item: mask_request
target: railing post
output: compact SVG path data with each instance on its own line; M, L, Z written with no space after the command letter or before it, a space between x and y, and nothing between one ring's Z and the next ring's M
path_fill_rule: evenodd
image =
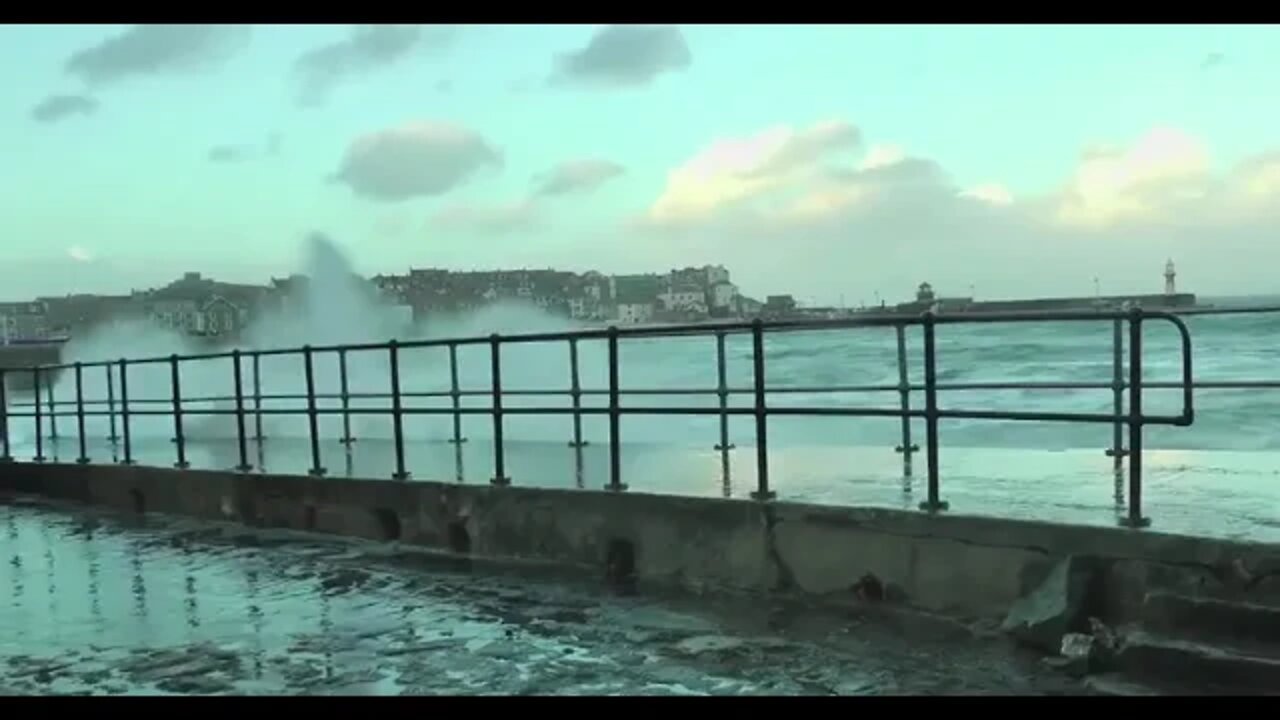
M912 442L911 419L908 414L911 408L910 397L911 389L909 375L909 368L906 343L906 329L904 325L898 323L895 327L898 373L898 390L902 414L901 421L901 442L894 451L903 455L903 472L904 478L910 478L913 473L912 455L919 450L919 446ZM909 491L910 487L908 484L905 488Z
M927 475L927 499L919 505L920 509L930 512L946 511L950 505L940 499L939 478L938 418L935 331L936 319L933 311L926 311L922 321L923 336L925 411Z
M308 472L311 477L322 477L327 473L322 464L319 435L317 402L315 383L313 349L308 345L303 347L304 372L306 391L307 412L312 466Z
M1144 416L1142 406L1142 392L1143 388L1142 370L1143 310L1135 306L1130 312L1129 329L1129 483L1128 514L1121 524L1135 529L1149 526L1150 520L1142 515L1142 457Z
M237 445L239 461L236 470L240 472L249 472L254 468L248 461L243 385L242 353L238 348L232 351L232 358L234 365L233 381L234 385L234 395L237 437Z
M349 445L356 440L351 436L349 385L347 353L347 349L343 348L338 350L339 375L342 416L343 435L340 441L343 445Z
M254 409L255 415L255 442L261 452L261 445L264 439L263 435L262 416L261 367L261 357L256 351L252 356L253 386Z
M0 367L0 444L0 463L9 463L14 461L11 453L11 441L9 431L7 384L7 370Z
M128 395L128 377L127 373L128 363L127 359L120 359L118 363L120 378L121 430L123 447L123 458L120 464L133 465L134 461L132 456L131 437L131 428Z
M448 349L450 372L450 392L451 404L453 411L452 415L453 435L450 442L454 444L460 444L466 441L462 434L461 393L457 355L457 347L456 343L449 343Z
M388 345L391 391L394 455L395 453L395 471L392 477L397 480L407 480L409 476L405 466L402 401L400 388L399 365L399 343L395 340L391 340Z
M734 445L729 442L728 413L727 413L729 393L727 373L726 338L724 331L717 331L715 335L717 360L717 392L719 408L719 441L713 448L720 451L723 457L727 459L728 451L734 449Z
M572 448L581 448L589 444L582 439L581 391L578 345L577 338L569 338L568 342L570 366L570 395L572 410L572 438L568 445Z
M49 411L50 433L50 439L55 441L59 439L59 435L57 425L57 420L58 412L53 378L51 376L45 386L47 400ZM37 392L36 398L38 403L40 398Z
M78 440L79 455L76 461L80 465L89 464L90 460L87 455L87 444L85 428L85 409L83 391L83 364L77 361L74 366L74 379L76 398L76 413Z
M171 385L172 408L174 427L174 435L177 451L177 461L174 466L179 469L185 469L189 467L186 457L185 438L183 426L181 386L179 363L179 357L175 354L169 357Z
M492 410L494 445L494 476L491 480L491 484L498 486L509 486L511 481L505 472L505 459L501 363L501 339L498 334L494 334L490 336L491 364Z
M117 426L115 414L115 397L113 368L111 363L107 363L104 367L106 379L107 399L107 409L109 428L109 435L108 440L113 446L117 445L119 440L117 430Z
M43 453L43 438L41 392L41 380L42 370L37 367L32 369L33 377L34 417L35 455L32 462L41 463L45 461Z
M761 501L773 500L777 494L770 489L768 467L766 386L763 321L757 317L752 324L754 391L754 408L757 460L757 490L752 493L752 498Z
M619 360L619 332L617 326L610 326L608 330L607 343L609 406L608 404L610 448L610 479L606 489L620 492L627 490L627 486L622 480L620 425L621 409L620 405Z
M1104 453L1109 457L1113 458L1113 467L1117 473L1123 468L1123 461L1128 452L1124 447L1124 438L1123 434L1125 421L1118 417L1124 414L1124 393L1126 385L1124 375L1124 352L1123 321L1117 317L1113 322L1113 377L1112 381L1113 401L1113 411L1117 418L1113 425L1112 446Z

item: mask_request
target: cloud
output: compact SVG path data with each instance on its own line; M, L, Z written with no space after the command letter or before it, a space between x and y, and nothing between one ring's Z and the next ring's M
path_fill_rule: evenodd
M1209 70L1217 67L1225 63L1226 57L1224 53L1215 51L1207 54L1200 63L1200 70Z
M445 25L428 26L418 25L357 25L346 39L317 47L304 53L296 60L294 69L298 84L298 101L305 106L315 106L323 103L336 86L351 79L391 66L418 51L429 52L441 51L451 45L456 33L456 27Z
M633 264L731 262L737 282L756 292L787 292L830 299L844 293L906 297L916 284L928 279L945 292L963 293L969 284L996 289L985 297L1092 292L1091 277L1099 276L1118 292L1161 291L1159 273L1167 256L1200 274L1215 272L1231 287L1267 287L1270 281L1255 256L1274 246L1274 228L1280 220L1280 152L1260 154L1223 172L1214 170L1208 147L1175 128L1156 127L1124 144L1088 146L1058 182L1038 188L1012 188L996 179L963 184L938 161L879 144L852 158L852 124L830 122L826 129L779 126L750 135L717 139L674 168L641 215L624 225ZM1027 271L1048 264L1054 269L1048 274Z
M76 262L85 263L92 262L94 257L87 249L77 245L67 249L67 256Z
M626 170L620 165L611 161L599 159L583 159L567 161L558 165L550 171L535 179L533 194L538 197L560 196L572 193L589 192L622 175Z
M351 143L333 180L346 185L358 196L371 200L393 202L419 197L432 197L442 195L463 184L485 168L502 166L502 156L489 142L472 130L451 123L412 122L359 137Z
M282 139L279 133L271 133L263 145L245 144L229 144L214 146L207 154L207 158L210 162L219 163L238 163L278 155L282 146Z
M172 25L138 25L73 54L65 63L64 70L91 86L103 85L132 77L201 68L225 59L247 38L249 26L188 24Z
M429 219L429 224L436 228L479 235L498 236L521 232L529 231L538 227L540 220L537 205L528 199L513 202L486 204L459 204L448 206L433 214Z
M98 109L98 103L94 98L84 95L52 95L45 98L32 109L31 114L35 121L43 123L54 123L75 115L90 115Z
M1012 204L1014 200L1012 193L1005 187L998 183L983 183L960 192L960 197L978 201L993 205L1003 206Z
M821 170L821 161L860 145L860 133L854 125L841 121L823 121L806 128L776 126L744 138L729 138L715 141L686 162L669 173L665 189L648 211L648 221L658 224L696 222L768 192L799 177L805 177Z
M1056 218L1063 223L1087 226L1101 226L1150 217L1167 209L1171 203L1181 199L1194 199L1206 193L1209 176L1208 151L1195 139L1180 131L1169 128L1155 128L1127 149L1094 148L1083 154L1074 174L1067 184Z
M612 25L597 31L583 48L557 56L552 77L554 81L609 87L632 87L646 85L661 74L685 70L692 64L692 55L681 30L675 26Z

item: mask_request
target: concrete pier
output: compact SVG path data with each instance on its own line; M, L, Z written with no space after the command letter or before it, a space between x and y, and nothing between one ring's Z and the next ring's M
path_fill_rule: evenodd
M1091 557L1100 567L1094 614L1112 624L1139 618L1147 592L1159 590L1270 601L1280 597L1280 546L1128 530L919 512L596 491L259 475L146 467L19 464L0 472L0 492L34 494L136 512L155 512L396 542L457 555L551 564L648 586L753 593L789 593L831 603L857 602L860 588L873 579L889 598L922 609L973 618L997 618L1038 586L1059 563L1070 557ZM1233 586L1233 568L1243 568L1251 580L1246 589Z

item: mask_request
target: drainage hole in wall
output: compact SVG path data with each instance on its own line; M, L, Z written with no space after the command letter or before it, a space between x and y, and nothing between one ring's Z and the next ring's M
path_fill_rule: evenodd
M132 488L129 493L131 504L134 512L138 514L144 514L146 511L145 498L141 491Z
M464 521L454 521L449 523L448 528L448 542L450 550L455 553L461 555L469 555L471 552L471 537Z
M395 511L384 508L374 509L374 515L382 534L383 541L398 541L401 536L401 524L398 515Z
M625 590L634 588L636 567L634 545L629 541L616 538L608 542L605 559L606 581L611 585Z

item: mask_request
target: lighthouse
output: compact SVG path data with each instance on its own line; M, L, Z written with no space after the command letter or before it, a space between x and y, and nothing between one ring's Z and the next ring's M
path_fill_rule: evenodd
M1177 294L1176 287L1176 272L1172 259L1168 259L1165 267L1164 274L1165 285L1164 286L1164 294L1167 296L1172 296Z

